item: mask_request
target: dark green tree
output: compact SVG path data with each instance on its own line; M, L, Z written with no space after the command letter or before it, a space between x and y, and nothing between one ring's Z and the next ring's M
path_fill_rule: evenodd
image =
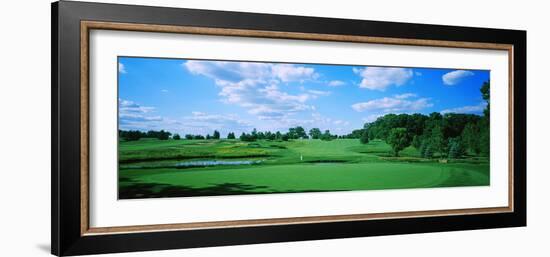
M181 139L180 135L176 133L177 134L175 134L171 137L175 140L180 140Z
M158 135L158 139L161 140L165 140L169 139L169 138L171 134L170 132L167 132L163 130L161 130Z
M258 140L262 140L265 139L265 134L264 133L260 131L260 132L257 133L257 138Z
M319 139L321 137L322 133L320 129L318 128L312 128L311 130L310 128L309 135L310 135L312 139Z
M212 139L220 139L220 134L216 129L213 134Z
M136 141L145 136L145 133L142 132L137 130L131 130L127 131L119 130L119 137L125 140L126 141Z
M289 136L288 134L284 134L281 136L281 140L284 141L288 141L290 137Z
M254 128L251 133L250 135L250 139L251 141L255 141L258 137L258 133L256 128Z
M297 126L295 129L295 131L297 135L298 138L304 138L304 139L308 137L306 133L304 128L300 126Z
M256 141L257 137L252 135L253 134L248 134L243 132L240 137L240 139L241 141L250 142Z
M325 130L325 132L321 135L320 139L322 140L329 141L333 139L332 135L331 135L329 130Z
M363 130L360 138L360 142L363 144L368 144L369 142L369 136L367 130Z
M434 154L433 149L433 148L428 140L424 140L421 145L420 148L420 155L424 158L432 158Z
M408 133L406 128L392 128L389 133L387 137L386 141L392 148L394 156L399 156L399 152L410 145L412 140L410 134Z
M235 139L235 134L233 132L229 132L227 136L227 139Z
M487 81L486 83L485 81L480 89L481 94L482 92L482 97L487 103L487 105L484 111L484 115L487 117L491 116L490 115L490 110L489 106L490 102L490 81Z
M449 141L449 152L448 157L452 159L456 159L460 158L465 154L465 150L462 144L462 140L459 138L450 138Z
M411 143L413 147L419 150L420 150L420 149L422 145L422 136L420 135L414 135Z
M478 155L480 154L480 135L479 128L477 124L478 123L468 123L464 128L461 135L464 147L472 153Z
M142 134L142 137L152 138L156 138L160 140L166 140L170 138L171 134L172 133L163 130L157 131L151 130L146 133Z
M486 81L482 86L480 90L482 94L483 99L487 102L487 106L484 110L484 115L483 119L479 122L480 132L480 154L485 156L489 156L490 152L490 81Z
M483 156L489 156L490 152L490 136L489 123L488 119L483 119L480 123L479 142L480 150L480 154Z
M440 125L434 125L436 126L432 128L430 140L430 145L433 149L433 150L438 152L440 155L440 157L444 157L447 153L446 148L447 145L443 133L442 129Z

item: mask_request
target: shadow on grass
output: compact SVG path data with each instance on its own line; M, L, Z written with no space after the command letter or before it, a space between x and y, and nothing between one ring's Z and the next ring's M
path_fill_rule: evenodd
M285 190L281 191L275 190L271 190L266 186L259 186L240 183L223 183L205 187L196 188L183 186L159 183L145 183L137 182L127 178L121 178L120 182L130 182L131 184L119 187L119 199L133 199L156 198L183 197L206 196L237 195L263 194L282 193L293 193L316 192L341 191L348 191L346 190Z

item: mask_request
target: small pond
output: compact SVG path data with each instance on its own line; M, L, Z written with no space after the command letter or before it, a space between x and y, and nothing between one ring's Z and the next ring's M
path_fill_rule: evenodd
M202 167L211 166L230 165L247 165L258 164L262 162L262 160L236 160L232 161L220 160L203 160L201 161L190 161L180 162L175 164L176 167Z

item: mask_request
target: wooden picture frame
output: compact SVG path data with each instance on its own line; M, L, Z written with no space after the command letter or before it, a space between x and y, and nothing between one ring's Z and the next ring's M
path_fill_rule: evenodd
M61 2L52 3L52 255L73 255L213 246L369 236L522 226L526 225L526 31L367 21L244 13L76 2ZM500 207L416 211L262 219L181 223L173 224L102 227L90 227L89 162L89 34L91 30L111 30L265 38L405 45L476 49L495 49L508 51L509 93L508 206Z

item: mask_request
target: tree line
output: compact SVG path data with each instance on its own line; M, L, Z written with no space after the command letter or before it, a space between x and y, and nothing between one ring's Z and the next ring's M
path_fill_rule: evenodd
M243 132L238 138L243 141L270 140L279 140L286 141L294 139L313 139L330 140L340 138L360 138L356 135L356 131L349 135L338 136L330 133L330 129L323 132L318 128L309 129L309 135L302 126L296 126L298 127L289 128L288 132L282 132L278 131L274 132L268 131L258 131L254 128L250 133ZM127 141L134 141L143 138L155 138L161 140L166 140L170 138L177 140L182 139L180 135L176 133L172 134L164 130L158 131L151 130L147 132L143 132L138 130L119 130L119 137ZM185 134L184 138L188 140L200 140L221 139L221 133L215 129L212 135L208 134L204 136L200 134ZM226 139L236 139L235 132L229 132L226 137Z
M137 130L119 130L119 138L121 138L127 141L133 141L138 140L142 138L155 138L161 140L165 140L169 139L172 134L169 132L162 130L159 131L151 130L144 132ZM176 134L172 137L174 137L178 134Z
M314 128L310 129L308 134L302 126L295 127L289 128L287 132L282 133L279 131L274 132L268 131L264 131L264 132L253 129L251 133L247 133L243 132L240 136L239 139L243 141L247 141L266 140L278 140L285 141L297 139L312 139L331 140L337 138L337 135L332 135L328 129L323 132L318 128Z
M475 155L482 156L488 156L490 145L490 105L489 101L490 95L490 82L484 82L480 90L483 98L487 103L482 116L471 114L462 114L452 113L442 114L435 112L429 115L417 114L388 114L379 118L375 122L364 124L364 132L369 139L381 139L386 141L392 148L394 155L398 156L399 152L405 148L411 145L417 149L423 158L433 158L436 153L441 157L455 158L459 158L468 152Z

